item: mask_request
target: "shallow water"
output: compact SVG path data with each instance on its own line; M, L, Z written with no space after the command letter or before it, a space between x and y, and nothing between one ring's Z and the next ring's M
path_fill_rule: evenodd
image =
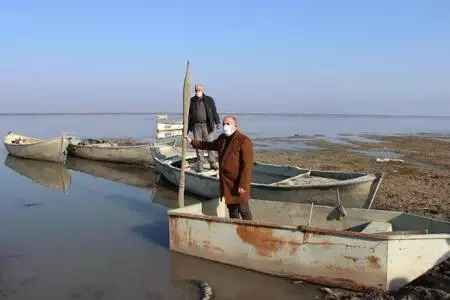
M55 169L49 166L36 167L21 160L22 164L10 160L8 164L0 162L0 178L2 194L0 201L0 293L2 299L182 299L198 299L198 290L191 280L204 280L211 285L217 299L310 299L320 295L315 286L304 284L294 285L290 281L174 253L168 250L167 209L177 207L177 190L166 183L155 188L155 174L121 169L105 172L104 164L86 163L77 166L89 166L91 174L85 169ZM150 138L154 129L154 120L149 116L18 116L14 117L0 117L0 127L28 135L47 137L58 135L62 131L91 136L130 136L141 139ZM292 131L307 134L322 134L330 138L356 128L345 119L288 118L252 116L242 118L242 131L253 131L255 136L292 136ZM443 131L439 120L429 126L419 127L423 131L434 129ZM192 203L201 200L188 195L185 202ZM351 132L356 134L367 125Z
M317 290L308 285L293 285L290 281L270 276L263 275L170 252L168 248L168 237L167 208L177 206L177 190L166 183L155 188L140 188L94 176L69 169L70 182L66 192L45 185L54 182L55 178L46 177L40 184L27 177L33 171L22 167L19 174L13 161L8 168L4 163L0 168L3 196L0 202L0 265L2 273L0 287L4 299L177 299L188 293L193 300L199 297L198 289L190 280L202 280L211 285L218 299L246 299L256 294L261 299L271 299L277 295L286 299L298 299L298 295L318 295ZM188 195L187 204L201 200ZM153 182L155 178L149 178L149 183ZM96 162L92 162L94 171Z

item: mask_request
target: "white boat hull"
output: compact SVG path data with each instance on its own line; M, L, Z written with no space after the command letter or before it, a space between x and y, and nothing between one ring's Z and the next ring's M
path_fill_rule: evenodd
M69 142L67 138L63 136L47 139L40 139L34 138L12 133L9 134L4 137L4 146L8 153L14 156L24 158L38 160L58 162L62 162L64 159L64 154L69 144ZM20 138L25 140L26 142L22 144L16 144L11 142L15 140Z
M132 146L103 146L97 144L87 145L81 145L69 144L68 148L67 148L69 155L92 160L105 161L132 164L153 164L150 148L151 148L151 144Z
M182 130L183 128L183 124L181 123L173 123L161 122L157 122L157 131L165 131L178 130Z

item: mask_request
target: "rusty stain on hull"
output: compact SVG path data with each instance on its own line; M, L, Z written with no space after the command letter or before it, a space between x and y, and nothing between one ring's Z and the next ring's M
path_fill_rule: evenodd
M259 255L264 256L273 256L275 252L279 250L281 246L280 242L275 240L271 228L263 227L251 227L240 225L236 226L236 232L242 241L253 246L257 251Z
M372 255L366 258L369 263L369 266L372 268L377 268L377 269L381 268L380 262L380 258Z

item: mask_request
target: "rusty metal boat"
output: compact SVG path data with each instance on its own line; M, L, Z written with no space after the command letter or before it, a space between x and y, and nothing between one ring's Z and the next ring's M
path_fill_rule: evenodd
M218 198L168 211L170 242L170 250L214 261L282 277L324 285L354 290L373 288L389 291L398 290L450 256L450 223L402 212L354 208L346 208L346 215L334 207L309 204L251 199L249 203L253 214L253 221L228 218L226 204Z
M323 205L338 205L341 200L343 207L370 208L373 203L384 173L370 174L354 172L313 170L292 166L278 165L259 162L254 162L251 194L254 198L287 202L312 203ZM187 158L189 165L185 176L186 180L185 187L187 191L208 199L220 197L219 186L218 170L209 170L205 164L203 173L198 171L196 154L191 150ZM151 149L153 160L157 169L169 181L177 187L180 181L181 165L181 156L171 145L154 145Z

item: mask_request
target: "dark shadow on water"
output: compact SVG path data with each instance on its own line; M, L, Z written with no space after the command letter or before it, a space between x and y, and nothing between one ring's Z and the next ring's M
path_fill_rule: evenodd
M119 194L111 194L106 196L107 199L113 200L119 203L127 208L131 211L139 213L146 216L146 217L153 218L159 217L167 215L167 210L160 206L153 205L140 199L127 196Z
M150 204L139 199L118 194L107 195L107 198L118 202L127 208L131 211L139 213L151 220L155 220L156 221L132 228L132 232L137 234L154 244L161 246L164 248L169 249L169 240L168 225L167 210L163 207Z
M132 232L139 234L141 236L147 240L153 243L163 247L169 250L169 239L168 224L168 220L160 220L155 222L132 228Z

